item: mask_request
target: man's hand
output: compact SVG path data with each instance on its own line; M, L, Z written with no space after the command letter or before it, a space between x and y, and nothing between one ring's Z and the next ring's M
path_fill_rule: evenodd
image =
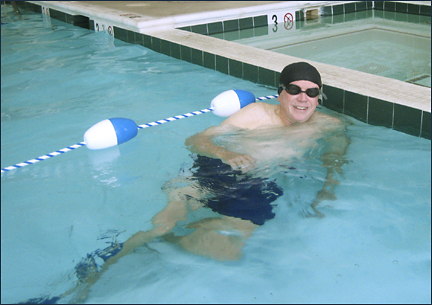
M242 154L225 150L219 157L222 161L223 162L230 165L234 170L241 170L244 174L253 168L254 168L255 162L256 162L254 158L247 154Z

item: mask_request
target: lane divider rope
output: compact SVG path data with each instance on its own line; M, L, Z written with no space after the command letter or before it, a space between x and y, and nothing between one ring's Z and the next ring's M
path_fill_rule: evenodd
M62 154L81 147L85 146L85 142L81 142L64 148L36 158L20 163L10 166L1 169L1 173L10 171L15 169L24 167L28 165L34 164L39 162ZM138 129L142 129L163 124L169 122L181 119L198 115L213 111L212 107L201 110L183 114L152 122L146 124L138 125ZM256 98L257 101L270 99L278 97L278 95L273 95L269 96L260 97Z

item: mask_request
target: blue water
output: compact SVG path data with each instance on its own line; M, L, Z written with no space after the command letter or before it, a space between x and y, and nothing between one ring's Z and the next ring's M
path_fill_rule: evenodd
M321 169L314 167L305 168L309 179L299 183L282 185L286 195L276 201L276 217L257 229L246 243L240 261L221 262L188 253L160 238L113 264L93 287L86 303L431 303L431 285L431 152L430 141L383 128L370 126L343 116L350 124L347 130L351 140L339 186L334 190L338 200L322 202L318 208L325 218L306 218L298 211L313 199L322 181ZM82 141L83 134L92 125L106 118L127 117L141 124L208 107L212 99L223 91L236 88L251 91L257 96L274 95L274 89L261 86L162 55L139 46L125 44L102 32L96 33L27 12L20 18L4 11L2 6L1 52L1 168L12 165ZM74 268L88 253L105 248L113 239L122 243L137 231L151 229L151 218L165 206L167 199L160 187L193 163L184 144L185 138L206 128L220 123L222 119L210 113L139 131L138 136L127 143L105 150L91 151L84 147L36 164L2 174L1 211L1 303L12 303L45 296L57 296L76 285ZM202 208L202 215L215 216Z

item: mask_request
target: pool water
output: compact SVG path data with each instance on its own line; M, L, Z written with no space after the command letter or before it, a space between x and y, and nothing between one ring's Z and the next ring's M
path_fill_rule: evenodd
M243 30L231 33L216 34L212 36L288 55L386 77L430 87L431 83L431 18L427 16L410 15L399 13L385 14L381 11L364 11L341 15L325 17L316 20L298 21L291 27L281 24L260 28Z
M86 303L400 303L431 303L431 152L430 141L383 128L371 126L322 108L320 111L333 114L348 122L347 134L351 140L339 186L334 190L338 200L322 202L317 208L325 218L305 217L304 213L322 183L323 171L318 159L300 160L296 171L279 176L285 194L276 201L275 218L260 226L247 241L240 261L222 262L191 254L161 239L157 239L111 266L94 286ZM25 11L20 18L2 8L1 51L1 167L6 167L82 141L83 134L92 125L107 118L120 117L130 118L141 124L209 107L210 101L221 92L237 88L253 92L257 97L275 94L274 89L238 79L157 53L142 47L121 42L102 32L96 33ZM139 131L137 137L122 145L99 151L91 151L84 147L42 162L2 174L1 211L1 303L15 303L34 298L59 296L76 284L75 267L87 254L107 247L112 240L123 242L136 232L151 229L151 218L166 205L167 199L160 187L191 166L192 160L184 144L185 138L219 122L223 119L210 113ZM218 214L201 208L189 217L214 217ZM296 176L308 177L300 182L292 182ZM183 230L181 222L176 230Z

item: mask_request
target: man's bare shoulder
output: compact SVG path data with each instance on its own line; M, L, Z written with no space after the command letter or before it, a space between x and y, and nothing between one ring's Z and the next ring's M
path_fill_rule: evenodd
M222 121L222 125L228 124L240 128L249 129L253 129L269 125L275 125L278 118L275 113L275 112L278 107L279 106L261 102L255 102L257 103L252 103L241 109L232 115L223 122Z
M317 111L315 111L315 112L311 118L311 121L316 122L322 122L336 124L342 124L342 122L340 119L330 115Z

